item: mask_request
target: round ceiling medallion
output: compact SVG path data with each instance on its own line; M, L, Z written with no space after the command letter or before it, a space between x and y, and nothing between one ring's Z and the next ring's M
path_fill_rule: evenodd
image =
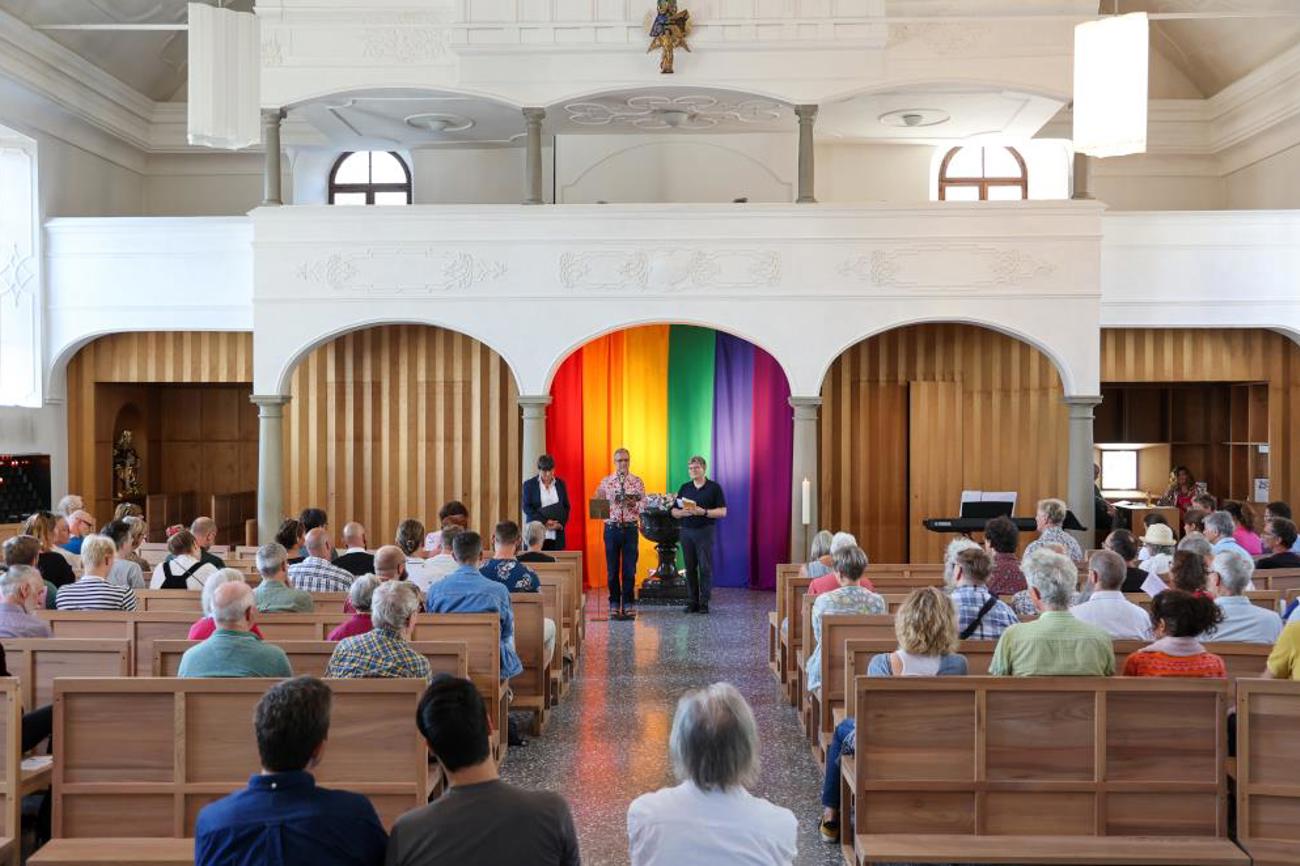
M408 126L428 132L437 133L459 132L471 128L474 124L474 120L459 115L440 113L422 113L406 117L404 121Z
M887 126L903 128L921 128L939 125L948 121L951 117L947 112L937 109L913 108L915 109L902 109L888 112L879 116L879 122Z

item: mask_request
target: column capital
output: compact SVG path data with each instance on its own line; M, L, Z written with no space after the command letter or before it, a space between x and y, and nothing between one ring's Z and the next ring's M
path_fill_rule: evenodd
M817 420L819 409L823 402L821 397L791 396L788 400L789 404L794 410L794 417L798 420Z
M1063 402L1071 408L1072 413L1086 410L1089 415L1092 413L1092 409L1103 402L1103 398L1099 395L1071 395L1062 398Z
M802 104L793 106L794 111L800 123L810 123L814 121L817 116L819 107L817 104Z
M292 398L287 395L251 395L249 401L259 407L259 416L266 417L280 417L283 408Z
M551 395L520 395L517 400L519 406L521 407L524 419L544 419L546 415L546 409L552 402Z
M285 109L277 107L278 108L262 108L260 112L261 120L263 127L277 125L284 120L287 114Z
M544 120L546 116L546 109L539 107L524 107L521 110L526 122L530 124L541 124Z

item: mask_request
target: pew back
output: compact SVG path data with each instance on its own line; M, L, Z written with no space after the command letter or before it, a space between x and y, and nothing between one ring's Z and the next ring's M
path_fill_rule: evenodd
M1265 569L1254 572L1253 581L1258 588L1262 589L1277 590L1284 593L1288 590L1295 589L1300 589L1300 569Z
M1300 864L1300 771L1300 739L1295 735L1300 728L1300 681L1244 679L1237 684L1237 833L1239 841L1257 864Z
M136 594L140 611L188 611L197 619L201 614L201 590L137 590ZM340 592L319 592L311 594L315 607L315 613L326 614L342 614L348 593Z
M19 639L5 638L3 644L7 669L20 683L24 707L31 709L51 705L54 697L53 683L56 677L124 677L130 674L131 648L127 639L104 640L84 639Z
M295 675L307 675L323 678L329 660L338 644L334 641L270 641L285 651ZM429 660L432 675L444 673L463 678L468 677L467 652L464 643L447 641L420 641L411 643L411 647ZM176 641L155 641L153 647L152 677L176 677L184 651L201 642L180 640Z

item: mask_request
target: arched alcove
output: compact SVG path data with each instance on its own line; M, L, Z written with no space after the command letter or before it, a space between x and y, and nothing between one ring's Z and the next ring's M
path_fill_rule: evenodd
M631 471L643 479L648 493L675 492L687 479L686 464L697 453L708 461L708 474L722 485L728 504L728 516L719 521L714 556L714 585L771 588L777 564L788 556L793 423L787 378L775 358L742 338L708 328L684 325L643 325L595 337L566 358L551 382L546 441L574 502L584 502L612 469L612 451L625 446L632 456ZM605 585L601 522L586 520L585 508L575 508L566 535L569 548L584 546L588 586ZM640 560L642 575L656 561L653 546L643 539Z
M325 507L337 532L345 521L358 520L367 527L371 545L390 542L400 521L414 516L435 530L437 510L448 500L459 499L469 507L475 527L487 528L499 520L518 517L520 426L515 379L500 356L482 343L459 332L428 325L382 325L350 331L317 346L303 356L290 375L291 400L285 409L284 504L291 515L306 507Z
M1067 494L1068 414L1060 378L1050 358L1031 345L996 331L969 324L926 323L885 331L851 346L834 361L823 382L820 424L820 523L827 529L853 531L871 559L878 562L937 561L950 537L926 531L920 520L956 514L962 489L1017 491L1017 515L1031 514L1037 498Z

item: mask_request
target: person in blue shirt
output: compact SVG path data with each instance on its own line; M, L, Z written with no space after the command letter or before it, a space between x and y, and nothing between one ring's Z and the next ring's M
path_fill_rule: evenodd
M315 866L382 866L388 838L369 799L356 793L319 788L309 770L321 761L329 729L332 692L322 680L305 676L284 681L269 689L256 706L253 720L263 772L250 777L248 787L204 807L198 815L195 836L195 866L293 866L300 863Z
M477 570L482 555L482 541L478 532L466 531L457 534L452 542L453 556L459 566L446 577L430 586L426 601L426 612L431 613L472 613L497 612L500 619L500 677L505 681L523 672L523 667L514 647L513 612L508 591L504 584L486 578Z
M484 563L479 570L484 577L501 583L511 592L538 592L541 584L536 573L518 560L516 556L521 536L520 527L513 521L504 521L496 525L493 538L494 546L493 556Z

